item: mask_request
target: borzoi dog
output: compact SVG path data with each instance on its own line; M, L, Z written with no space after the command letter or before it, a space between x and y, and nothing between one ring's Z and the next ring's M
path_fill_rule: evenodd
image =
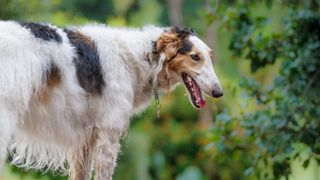
M63 29L48 24L24 22L0 21L0 168L4 163L9 152L12 159L12 163L22 167L40 169L65 170L73 180L90 179L92 169L95 168L95 180L112 179L120 146L120 139L127 130L132 115L144 109L148 104L154 91L167 92L180 83L184 85L188 93L190 101L195 108L201 108L205 106L205 99L202 92L214 97L222 97L222 89L213 68L210 48L196 36L192 30L185 28L163 28L148 26L140 29L113 28L102 25L89 25L81 27L67 27Z

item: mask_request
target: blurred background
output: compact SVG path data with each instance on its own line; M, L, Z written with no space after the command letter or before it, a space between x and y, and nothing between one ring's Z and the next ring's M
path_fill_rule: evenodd
M164 26L191 26L215 51L214 63L215 69L224 87L224 96L220 99L207 98L207 107L201 111L193 109L182 87L177 88L174 92L161 96L161 116L158 120L154 101L146 111L134 117L128 135L122 142L122 150L114 179L123 180L174 179L180 180L279 179L302 180L320 180L320 28L319 0L262 0L258 1L234 0L63 0L0 0L0 20L10 19L24 21L49 22L59 26L84 24L97 22L113 26L126 26L139 27L149 24ZM68 179L57 174L23 170L6 164L4 175L4 180L30 180L34 179L53 180Z

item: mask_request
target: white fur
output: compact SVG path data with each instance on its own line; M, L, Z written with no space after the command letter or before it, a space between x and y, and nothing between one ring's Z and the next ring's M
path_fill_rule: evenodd
M101 96L89 96L80 86L77 80L73 60L75 52L64 32L60 29L55 27L62 38L62 44L42 40L33 36L30 31L13 22L7 21L0 21L0 168L6 157L6 146L13 159L12 163L27 168L62 170L67 170L66 159L73 170L72 161L78 160L83 161L84 157L76 154L85 146L90 146L91 138L96 139L95 162L97 167L104 164L110 166L108 170L112 172L102 172L95 176L101 179L112 176L117 152L119 151L119 139L126 131L130 123L130 118L133 114L142 110L148 105L152 92L149 82L151 78L156 82L157 74L161 71L164 58L153 59L152 54L153 47L152 42L157 40L165 29L151 26L140 29L113 28L102 25L91 25L75 28L93 39L97 46L106 85ZM54 89L51 95L53 100L46 105L40 103L34 94L41 93L43 80L43 73L49 65L51 60L62 70L62 83L59 87ZM201 48L205 48L198 40L190 39ZM92 161L88 160L88 167ZM209 61L207 66L212 66Z

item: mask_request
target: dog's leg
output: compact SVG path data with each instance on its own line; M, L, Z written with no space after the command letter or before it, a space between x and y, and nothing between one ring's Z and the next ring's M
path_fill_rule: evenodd
M132 113L133 105L133 94L131 91L123 92L127 84L118 84L120 85L115 87L121 87L121 89L112 89L108 91L108 94L113 94L112 96L108 96L106 101L103 103L103 107L105 107L102 112L100 118L97 119L95 126L97 127L96 132L95 138L96 142L94 153L95 169L95 180L112 180L117 161L117 157L120 149L120 141L127 129L130 123L130 117Z
M90 180L91 173L92 167L92 148L87 146L83 146L81 150L72 154L70 168L71 173L69 179L72 180Z
M122 135L122 131L117 130L113 129L107 129L99 132L99 133L96 146L95 155L95 180L111 180L116 166L116 162L119 150L120 150L120 140Z
M84 146L80 149L73 152L72 151L70 166L70 180L90 180L92 172L92 158L95 140L94 137L93 139L94 134L91 134L90 137L91 138L87 140Z

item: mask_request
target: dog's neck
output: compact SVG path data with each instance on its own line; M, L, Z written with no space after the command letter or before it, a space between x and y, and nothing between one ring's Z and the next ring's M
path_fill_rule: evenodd
M150 102L151 99L154 92L162 91L162 89L159 85L157 80L162 67L159 61L159 57L154 51L154 44L165 30L165 28L152 27L148 27L143 29L144 33L143 37L143 42L138 45L142 51L136 53L140 54L134 60L134 65L129 65L134 67L134 73L132 73L136 75L136 83L133 84L135 92L134 91L135 96L134 101L134 111L139 112L146 108Z
M140 111L144 109L149 103L151 99L154 94L167 92L173 89L178 83L173 81L169 78L163 78L163 69L164 57L161 57L161 55L156 53L155 47L157 41L163 33L165 33L170 28L149 27L141 31L144 31L143 39L143 43L137 45L142 47L138 48L143 50L139 52L138 58L134 59L135 64L129 65L132 67L136 67L133 74L137 75L136 76L136 83L134 83L135 95L134 102L136 110L134 111ZM164 79L169 80L169 81L164 82ZM132 48L135 49L136 47Z

